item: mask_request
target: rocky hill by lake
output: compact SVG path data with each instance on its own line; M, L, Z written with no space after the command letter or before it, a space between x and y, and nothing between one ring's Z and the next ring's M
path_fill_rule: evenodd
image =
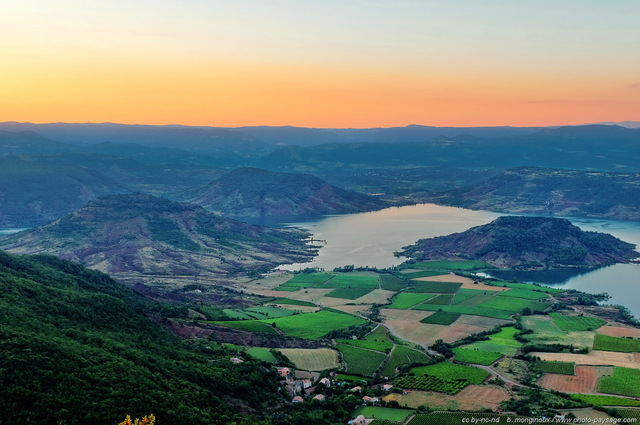
M398 254L416 260L431 260L460 258L481 260L499 268L541 269L575 267L595 268L612 264L629 262L640 257L634 246L605 233L583 231L565 219L541 217L504 216L484 225L474 227L466 231L445 236L419 240L414 245L405 247Z
M182 204L153 196L136 193L127 195L114 195L97 198L78 211L46 225L0 239L0 246L9 252L26 254L49 253L61 258L79 262L86 266L106 272L123 281L143 282L163 277L177 278L181 276L186 279L231 276L236 272L270 268L283 263L305 261L316 253L305 246L306 233L290 229L275 229L256 226L218 216L197 206Z

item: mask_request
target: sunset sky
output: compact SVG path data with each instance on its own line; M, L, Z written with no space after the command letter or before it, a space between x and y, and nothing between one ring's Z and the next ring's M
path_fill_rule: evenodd
M636 0L340 0L5 0L0 7L0 121L57 122L104 122L230 126L255 125L289 125L319 127L386 127L413 124L449 126L578 124L603 121L640 120L640 1Z

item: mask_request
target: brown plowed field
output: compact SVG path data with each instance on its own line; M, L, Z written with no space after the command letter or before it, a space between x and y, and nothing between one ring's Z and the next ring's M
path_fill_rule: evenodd
M452 342L460 339L475 333L484 331L492 328L494 326L480 326L473 324L457 321L449 326L420 323L420 320L433 314L434 312L411 310L384 309L380 311L385 318L384 322L390 329L395 334L399 337L418 344L425 345L432 345L437 339L441 339L447 342Z
M576 366L575 371L575 376L558 374L544 374L537 382L537 384L544 388L563 392L578 393L595 393L598 381L598 374L595 366Z
M364 305L345 305L333 307L334 309L349 313L351 314L364 311L369 309L372 306L370 305L362 304Z
M593 351L588 354L552 353L532 352L531 355L539 357L543 360L557 361L574 362L578 365L589 365L618 366L637 369L640 369L640 363L634 355L636 353L625 353L602 351Z
M603 334L616 337L625 337L640 338L640 329L627 327L613 326L607 326L605 325L596 330L597 332Z
M405 395L397 394L391 394L383 398L386 401L396 400L404 407L416 408L421 405L425 405L437 409L446 410L444 409L475 411L488 408L496 411L500 402L508 400L509 396L505 389L493 386L469 385L456 395L449 395L435 392L415 391Z
M412 280L423 281L427 281L450 282L466 284L472 284L475 288L480 289L482 288L477 288L481 285L473 285L473 280L468 278L456 275L452 273L448 273L450 274L445 274L441 275L425 277L412 279Z
M508 320L506 320L486 317L469 315L461 315L457 322L460 323L464 323L484 327L491 329L497 326L500 326L512 322Z

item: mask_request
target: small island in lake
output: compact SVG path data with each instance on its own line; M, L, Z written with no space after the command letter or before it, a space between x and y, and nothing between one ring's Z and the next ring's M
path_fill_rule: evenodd
M613 264L630 262L640 256L635 250L635 245L625 242L606 233L583 231L566 219L542 217L504 216L485 225L474 227L460 233L420 240L413 245L405 247L395 255L409 257L415 260L453 259L452 258L481 260L498 268L535 269L570 268L594 268Z

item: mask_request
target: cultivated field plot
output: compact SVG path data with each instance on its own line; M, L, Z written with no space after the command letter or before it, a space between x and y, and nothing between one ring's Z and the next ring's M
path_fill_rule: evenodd
M597 332L601 334L617 337L621 337L640 338L640 329L636 328L625 327L619 326L610 326L606 325L598 328Z
M578 400L598 406L615 406L636 407L640 407L640 400L633 399L621 397L609 396L598 395L584 394L572 394L571 397Z
M328 297L339 298L351 300L354 300L363 296L373 291L373 289L369 288L338 288L333 290L326 295Z
M308 349L294 348L289 349L277 349L280 352L293 362L297 369L313 371L320 371L328 369L336 369L340 367L339 357L337 351L329 348Z
M399 409L383 407L364 406L357 409L352 413L352 417L356 417L361 414L367 418L372 418L386 420L390 421L401 422L405 421L408 417L414 413L414 410L404 409Z
M518 313L526 308L530 308L533 311L542 311L548 308L549 304L537 301L528 300L519 298L496 296L498 297L493 297L489 300L481 305L481 307L506 311L514 313Z
M416 279L428 277L441 276L447 276L447 274L443 274L443 272L441 271L427 271L422 270L418 271L408 271L403 273L404 276L410 279Z
M541 360L558 361L573 362L577 365L612 366L618 366L636 369L640 369L640 364L632 353L627 353L603 351L593 351L588 354L556 353L532 352L531 355L539 357Z
M383 309L381 311L385 318L385 323L395 335L401 338L414 343L426 346L433 344L438 339L442 339L447 342L452 342L473 334L484 331L490 328L462 322L459 320L449 326L420 323L420 320L433 313L423 311Z
M461 365L448 362L442 362L431 365L415 367L411 369L411 372L418 376L427 375L434 376L441 379L450 380L465 380L472 384L481 384L489 375L489 373L483 369L471 366Z
M350 374L354 374L366 376L372 376L375 371L379 368L381 364L386 358L386 354L345 344L338 343L335 347L339 350L346 365L346 372Z
M352 326L356 326L364 324L365 320L349 314L336 312L326 310L322 310L315 313L307 313L270 320L263 324L270 325L274 322L276 327L288 335L308 339L317 339L334 330L343 329Z
M380 287L385 290L389 290L395 292L400 291L406 287L406 282L398 277L388 274L379 274L380 283Z
M476 283L470 282L472 283L463 283L462 288L465 289L472 289L485 291L498 292L506 292L512 289L508 287L499 286L495 285L489 285L481 283Z
M424 304L420 304L413 307L412 310L417 310L434 311L441 310L455 313L480 316L509 320L512 312L487 308L480 306L449 305L444 306Z
M443 325L447 326L451 324L457 320L461 315L457 313L451 313L442 311L438 311L433 314L421 320L421 323L434 324Z
M455 356L455 361L459 362L477 364L485 365L489 365L493 363L504 356L502 353L486 351L484 351L477 349L471 349L458 347L453 349Z
M469 382L461 379L457 380L441 378L431 375L423 375L421 376L406 376L399 379L394 383L396 387L408 389L416 389L426 391L433 391L448 394L456 394L469 384Z
M455 395L450 395L432 392L414 391L406 395L396 394L391 394L383 398L386 401L396 400L402 407L417 408L422 405L426 405L436 409L443 409L476 411L486 409L497 410L501 402L509 399L509 395L505 389L493 386L489 386L469 385ZM430 422L438 425L443 422ZM455 422L457 425L461 422Z
M596 333L593 346L593 350L610 351L623 352L627 353L640 351L640 340L615 337Z
M549 313L555 323L562 331L594 331L607 322L605 320L598 318L586 316L580 316L562 315L558 313Z
M470 299L480 295L486 294L488 292L484 291L475 289L470 289L460 288L456 293L452 304L459 304Z
M604 412L597 410L593 408L576 408L572 409L562 409L558 411L565 415L572 413L575 417L579 419L583 419L583 421L576 423L616 423L613 417Z
M494 297L494 293L488 292L484 292L467 299L458 300L458 296L455 297L453 304L461 306L465 306L470 307L479 306L490 300L490 299Z
M265 304L286 305L304 306L311 307L316 307L316 304L312 303L312 302L296 300L288 298L282 298L280 297Z
M420 351L404 346L396 345L392 352L390 357L381 371L382 375L390 377L395 376L395 370L399 365L418 363L428 363L432 360L428 355Z
M372 307L371 305L361 304L357 304L359 305L340 305L333 307L332 308L346 313L353 314L364 312Z
M520 298L532 300L546 299L550 296L546 293L525 289L516 288L505 292L501 292L497 295L504 296Z
M636 409L617 409L617 411L618 415L622 418L627 418L634 419L636 420L632 423L636 423L640 421L640 410Z
M425 304L438 305L448 305L452 302L454 295L450 294L440 294L426 301Z
M228 327L239 330L249 332L256 333L277 334L278 332L271 326L266 323L260 321L250 320L239 320L235 321L216 321L204 322L207 323L211 323L215 325Z
M602 393L624 395L634 397L640 397L640 370L621 367L615 367L612 375L608 376L602 377L598 386L598 391Z
M374 289L379 288L379 279L375 276L351 275L349 274L338 274L329 281L321 284L316 284L315 287L345 288L367 288Z
M461 286L461 283L451 282L445 282L425 281L411 280L409 292L429 293L452 294L456 292Z
M463 315L458 319L458 323L465 323L487 328L488 329L492 329L498 326L503 326L507 324L511 323L511 321L507 320L491 318L487 317L475 316L467 315Z
M568 334L558 327L550 316L543 316L536 315L532 316L526 316L522 318L522 323L525 328L533 331L535 335L527 335L528 338L543 341L554 341L562 339Z
M256 359L274 364L277 363L277 360L268 348L258 347L250 347L252 348L247 348L246 352L252 357L256 358Z
M367 304L378 304L383 305L388 303L395 293L396 292L380 289L374 289L374 290L363 296L355 300L356 303Z
M542 292L550 294L556 294L561 293L565 291L564 289L552 288L544 286L541 286L533 284L518 283L504 282L494 282L493 285L515 289L520 289L536 291Z
M435 294L417 293L409 293L403 292L397 294L390 305L385 306L385 308L400 309L406 309L410 308L427 300L436 296Z
M569 362L557 362L547 361L541 360L536 363L536 367L543 373L557 374L570 375L575 375L575 363Z
M500 353L504 355L508 355L512 356L516 354L518 349L522 344L518 341L514 337L518 330L511 326L501 328L500 332L495 334L489 335L489 340L479 341L464 346L461 348L471 349L475 349L483 351Z
M388 339L385 326L378 326L362 340L346 339L338 339L335 341L342 343L368 349L382 352L386 352L392 348L394 344Z
M289 287L309 287L314 285L323 283L335 276L331 274L321 273L305 273L303 274L297 274L292 278L280 286Z
M544 388L563 392L576 393L595 393L598 382L598 375L595 366L575 366L575 375L546 373L535 383Z
M449 273L430 277L426 277L412 278L412 280L419 281L430 281L445 282L467 284L473 284L474 281L472 279L462 276L457 275L453 273Z

